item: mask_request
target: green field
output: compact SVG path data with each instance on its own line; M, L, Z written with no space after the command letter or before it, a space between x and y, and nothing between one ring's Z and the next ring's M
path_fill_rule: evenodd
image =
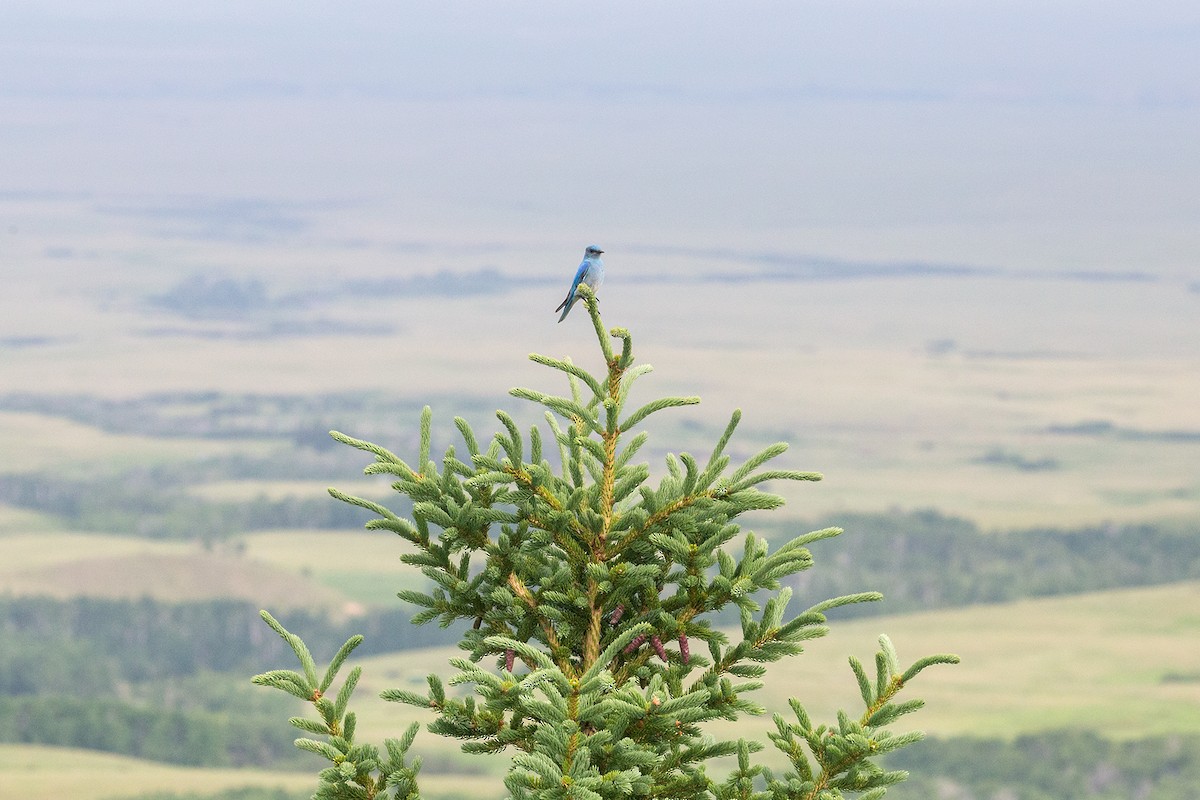
M244 599L272 608L306 605L341 610L349 604L392 607L396 602L395 595L400 589L424 586L424 578L400 562L399 555L409 549L402 539L385 532L288 530L256 532L210 549L190 542L148 540L143 538L93 533L71 533L48 530L31 533L13 533L0 538L4 558L0 563L0 594L29 595L119 597L136 598L146 596L170 602L224 597Z
M0 745L0 775L5 796L25 800L58 800L63 797L78 800L109 800L152 792L211 793L230 788L248 786L277 787L298 791L311 790L316 786L315 771L311 774L248 769L205 769L181 767L84 750L74 750L27 745ZM496 797L502 793L491 778L468 774L440 775L423 776L422 792L431 798Z
M44 532L31 534L11 534L2 540L5 556L0 571L0 591L20 595L46 595L63 598L79 596L140 598L144 596L169 601L199 600L219 597L244 599L270 607L314 606L341 609L350 599L344 594L329 588L316 574L281 569L268 562L242 556L231 547L211 551L193 543L156 541L111 535Z
M114 434L89 425L58 417L41 414L6 411L0 414L0 450L3 473L10 474L54 469L67 471L97 469L113 470L132 465L143 466L166 462L192 460L232 452L261 452L265 447L260 443L224 442L195 438L155 437L124 433Z
M426 585L426 580L416 570L400 562L400 554L413 550L402 538L385 531L307 531L290 530L259 532L245 537L246 557L278 569L310 576L324 586L355 602L367 605L391 607L397 602L395 596L401 589L420 588Z

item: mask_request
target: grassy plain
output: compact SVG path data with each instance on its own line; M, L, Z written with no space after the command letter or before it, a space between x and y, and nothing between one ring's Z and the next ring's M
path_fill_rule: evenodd
M154 792L212 793L237 787L252 786L310 792L316 785L315 773L296 773L251 769L209 769L175 766L94 751L26 745L0 745L0 776L6 797L28 800L56 800L67 797L77 800L108 800ZM422 774L422 790L424 795L434 798L476 797L484 799L501 795L491 778L468 774Z
M211 551L191 542L160 541L117 535L49 531L23 534L9 534L0 539L0 592L18 595L46 595L63 598L81 595L87 596L136 599L144 596L166 601L203 600L213 598L245 599L267 607L322 606L332 610L345 610L349 599L302 569L292 570L278 568L264 561L245 558L234 548L220 548Z
M139 598L146 595L166 602L228 597L249 600L270 608L289 607L299 604L342 610L349 604L360 606L393 606L398 590L424 586L424 577L400 562L399 556L410 548L398 537L387 532L290 530L258 532L210 549L191 542L149 540L131 536L47 530L9 534L0 538L0 593Z
M384 531L316 531L285 530L257 532L244 538L246 557L281 569L307 575L350 600L366 605L391 607L398 603L395 596L399 590L425 587L427 581L416 569L400 562L400 555L414 549L397 535Z
M216 441L197 438L172 438L109 433L94 426L44 414L3 411L0 417L0 475L40 471L109 470L132 466L148 466L165 462L190 460L231 453L264 453L268 447L260 442L240 442Z

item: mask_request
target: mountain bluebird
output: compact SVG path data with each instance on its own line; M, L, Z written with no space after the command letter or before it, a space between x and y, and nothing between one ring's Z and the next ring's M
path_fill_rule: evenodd
M564 319L578 299L577 289L581 282L587 285L594 291L598 289L604 278L604 266L600 256L604 251L595 245L590 245L586 248L584 258L579 266L569 291L565 299L554 311L563 311L557 322L561 322Z

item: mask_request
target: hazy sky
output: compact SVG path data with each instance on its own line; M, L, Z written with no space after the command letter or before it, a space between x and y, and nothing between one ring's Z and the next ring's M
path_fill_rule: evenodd
M1200 234L1200 4L1179 2L1001 2L643 3L415 3L213 2L194 5L83 1L0 3L0 189L7 197L74 196L87 205L80 213L243 214L270 233L434 243L511 243L558 252L594 240L610 247L696 246L757 249L846 259L931 261L1033 269L1144 270L1175 279L1194 276Z

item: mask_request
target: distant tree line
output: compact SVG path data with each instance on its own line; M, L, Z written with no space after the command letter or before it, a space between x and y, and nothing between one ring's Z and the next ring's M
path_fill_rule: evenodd
M1091 732L1063 730L1021 736L1012 741L972 738L930 739L888 757L887 768L911 770L911 779L888 790L887 800L927 800L931 798L1003 798L1011 800L1194 800L1200 795L1200 736L1158 736L1128 741L1110 741Z
M98 750L171 763L196 766L234 766L295 763L301 760L293 745L294 735L273 713L185 711L133 703L110 697L29 696L21 697L0 697L0 742L31 743Z
M858 616L997 602L1115 588L1162 584L1200 578L1200 524L1175 523L1088 526L1069 530L1041 528L986 533L969 521L930 510L890 515L840 514L833 520L809 524L815 528L833 524L846 529L845 535L816 543L810 548L819 564L830 559L837 568L802 572L791 581L799 597L825 597L870 589L884 593L884 603L852 605L831 613Z
M279 662L288 646L262 623L255 605L226 600L184 603L86 598L0 597L0 741L86 748L187 765L225 766L293 764L305 757L291 745L297 733L279 721L289 713L285 697L276 698L252 687L244 677ZM304 610L280 615L292 625L313 631L312 646L331 653L355 632L368 636L356 656L450 643L454 640L440 629L411 626L410 611L400 607L340 620Z
M194 274L178 283L165 293L151 295L147 298L152 305L192 318L226 318L268 308L273 304L268 298L265 285L260 279L249 279L242 281L226 277L211 278L202 274Z
M65 693L84 696L111 692L115 686L214 672L253 673L279 661L288 652L285 644L261 622L257 607L247 602L221 599L182 603L167 603L145 598L137 600L81 597L64 600L41 597L0 597L0 696ZM300 610L278 614L285 624L306 630L314 647L331 653L356 632L367 637L355 653L365 655L454 643L455 639L441 628L417 627L408 622L413 611L397 604L395 608L372 611L354 618L336 620L325 614Z
M328 428L352 424L360 435L381 436L395 443L411 437L410 425L426 403L379 393L277 394L252 394L194 391L190 392L161 392L136 397L114 398L85 394L45 394L25 392L0 395L0 411L28 412L64 418L111 433L168 438L200 438L243 441L269 439L349 456L329 439ZM454 397L455 407L471 409L481 415L490 415L494 410L473 397Z
M332 501L323 494L301 498L290 496L271 498L263 495L244 501L211 501L190 493L184 484L172 484L164 477L169 470L165 467L138 474L76 480L39 475L7 475L0 484L0 503L50 514L74 530L106 532L156 539L218 540L249 531L279 528L332 529L360 528L368 515L360 509ZM156 483L156 476L165 479Z
M839 614L868 615L1165 583L1200 578L1200 522L1089 525L1073 529L1040 528L985 532L969 521L928 510L887 514L839 514L836 518L792 523L786 530L766 526L761 532L781 536L802 527L821 528L833 524L847 529L845 535L813 545L814 558L833 560L838 569L803 572L792 580L800 596L826 597L870 589L884 593L885 604L857 604L837 610ZM55 515L70 528L174 540L217 541L246 532L270 529L359 529L371 513L324 496L271 498L262 496L243 501L213 501L194 495L187 488L223 474L270 476L272 467L252 461L222 459L210 462L158 466L112 476L78 480L46 475L11 475L0 482L0 503ZM403 502L392 502L392 509L403 516L411 512Z

